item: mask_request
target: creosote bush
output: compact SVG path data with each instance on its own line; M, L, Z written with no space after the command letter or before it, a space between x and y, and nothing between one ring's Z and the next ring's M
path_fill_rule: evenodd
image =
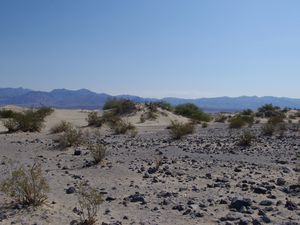
M170 127L169 126L171 136L175 139L180 139L185 136L189 134L190 134L194 133L194 129L195 129L194 125L191 123L181 123L176 121L172 121Z
M189 103L185 104L177 105L175 108L175 113L182 116L189 118L195 121L202 121L209 122L211 119L210 115L205 113L199 108L195 105L191 103Z
M120 121L119 121L112 126L111 127L113 130L115 134L125 134L130 131L135 131L136 129L136 127L130 123L128 122L126 122L122 120Z
M8 109L4 109L0 110L0 118L13 118L15 114L16 113L12 110Z
M129 100L123 99L111 99L106 102L103 108L103 110L110 110L116 115L123 115L132 113L136 111L136 107L135 103Z
M105 158L107 154L107 149L104 145L100 144L93 144L88 146L88 150L90 150L92 156L96 164L100 164Z
M101 127L103 122L102 118L99 116L97 112L90 112L88 115L87 119L86 119L88 123L88 127L89 126Z
M229 122L229 128L231 128L235 129L243 127L247 125L250 126L254 123L254 118L253 116L243 115L238 114L238 115L235 116L229 120L230 124Z
M262 134L266 136L272 136L274 133L276 129L276 127L272 124L267 124L269 123L262 125L261 130Z
M256 114L257 117L267 118L277 116L284 116L284 111L282 111L281 112L280 107L274 106L271 104L266 104L264 105L258 109L258 112Z
M79 184L79 189L77 193L78 201L80 212L80 225L92 225L97 223L97 219L96 219L99 208L103 201L102 194L96 190L97 189L91 187L84 183Z
M63 149L70 147L78 146L82 144L83 144L84 140L84 136L82 131L78 129L71 127L62 134L59 138L59 147Z
M42 129L45 117L49 115L53 112L53 109L47 107L43 107L41 108L36 110L32 109L27 110L23 112L15 112L10 116L12 116L8 121L4 121L4 125L8 130L8 132L14 132L18 131L29 132L38 132Z
M249 131L247 130L243 132L239 139L238 145L243 146L250 146L252 142L255 138L255 136Z
M41 165L36 163L28 169L26 169L22 166L13 171L8 179L4 180L1 184L1 191L5 193L16 200L17 203L30 206L39 206L45 203L47 199L47 195L46 194L49 190L48 181L43 177Z
M66 121L61 121L61 122L57 124L53 127L51 128L50 133L55 134L65 132L69 130L73 127L71 123Z

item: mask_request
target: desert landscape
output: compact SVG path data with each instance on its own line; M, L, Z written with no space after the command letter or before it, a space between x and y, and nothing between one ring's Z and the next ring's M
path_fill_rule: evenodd
M299 150L300 146L299 117L299 110L280 109L268 104L257 111L247 110L236 113L221 113L208 115L201 111L201 119L182 112L179 107L172 109L163 104L138 104L125 100L115 100L114 104L108 104L105 111L50 109L43 121L40 132L7 131L7 118L1 118L0 151L0 179L2 183L11 177L12 170L23 165L23 172L37 164L41 167L41 175L47 183L49 188L44 190L46 197L42 204L35 206L25 203L10 195L8 190L0 192L0 224L40 225L45 224L100 224L104 225L137 224L161 225L168 224L272 224L293 225L299 224L300 216ZM100 197L101 201L91 205L95 211L93 221L82 218L84 209L79 203L82 185L96 191L94 198ZM13 106L2 107L2 112L13 111L21 114L30 110L35 112L39 109L29 109ZM76 141L66 142L68 130L77 131ZM98 145L100 156L97 161L94 152ZM180 106L191 109L190 104ZM120 124L128 127L121 130Z

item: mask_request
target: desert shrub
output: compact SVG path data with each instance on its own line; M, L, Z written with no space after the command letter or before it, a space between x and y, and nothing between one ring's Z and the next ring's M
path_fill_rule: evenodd
M126 134L127 132L136 130L136 127L130 123L128 122L122 121L122 120L116 123L112 126L111 125L112 130L113 128L114 134Z
M208 123L204 122L202 124L202 128L207 128L208 127Z
M42 129L43 125L44 119L43 115L31 109L29 110L24 111L26 112L16 114L13 119L18 123L18 130L20 130L24 132L38 132Z
M112 110L115 115L121 115L128 114L132 113L136 111L136 107L135 103L129 100L123 99L111 99L106 102L103 108L105 110Z
M11 119L8 119L4 121L3 122L4 127L6 127L8 131L8 133L12 133L18 131L19 127L18 129L19 125L18 122L16 120L9 118Z
M240 128L246 125L251 126L254 122L254 118L253 116L243 115L238 114L238 115L235 116L229 120L230 124L229 125L230 128L236 128L234 129Z
M276 129L276 127L274 125L270 124L267 123L267 124L262 125L261 130L262 134L266 136L272 136L274 133Z
M36 111L36 115L41 118L43 119L48 116L50 115L55 111L51 108L49 107L40 107L42 108L38 108Z
M268 119L268 124L277 125L284 122L284 117L280 116L273 116Z
M102 194L95 189L83 183L79 184L79 189L77 193L78 201L80 212L80 224L83 225L91 225L96 224L97 220L96 217L100 206L103 201L102 196Z
M65 132L71 129L72 128L72 124L69 122L65 121L61 121L61 122L57 124L53 127L50 129L50 133L55 134Z
M246 132L245 130L239 138L239 140L238 145L243 146L250 146L252 142L255 137L250 131L246 130Z
M241 117L235 117L231 119L230 120L229 128L235 129L240 128L246 125L248 123Z
M271 104L266 104L262 106L263 107L258 108L258 112L256 114L257 117L271 117L285 114L280 110L280 107L274 106Z
M77 129L72 127L63 133L59 138L59 147L63 148L62 149L75 146L78 146L84 143L84 136L81 130Z
M250 116L253 115L253 111L251 109L247 109L242 111L241 110L240 115Z
M216 116L215 121L216 122L222 123L226 122L227 118L227 116L220 114Z
M8 179L4 180L1 184L1 191L14 198L18 203L26 205L41 206L47 199L47 195L45 194L49 191L49 187L47 181L43 176L41 166L40 164L35 164L28 169L26 169L22 166L13 171Z
M109 126L113 126L122 120L118 115L116 115L112 112L104 112L103 116L102 114L101 120L103 124L105 123L109 125Z
M92 156L96 164L98 164L102 162L105 158L107 154L107 149L104 145L100 144L93 144L88 146L88 150L90 150Z
M0 111L0 118L13 118L15 114L15 112L11 110L3 109L1 110Z
M25 132L38 132L42 129L45 117L49 115L54 111L50 108L42 107L44 108L36 109L38 110L30 109L25 111L21 113L14 112L12 117L10 121L4 124L10 132L22 131ZM11 130L11 126L14 122L15 129Z
M99 116L97 112L90 112L89 114L88 112L88 116L86 120L87 120L88 124L88 126L90 126L101 127L103 122L102 118Z
M182 116L189 118L196 121L202 121L209 122L211 119L210 115L205 113L199 108L195 105L191 103L186 103L188 104L182 104L175 107L175 113Z
M181 123L176 121L172 121L170 127L169 126L171 136L175 139L180 139L184 136L189 135L187 134L192 134L194 131L195 126L191 123Z

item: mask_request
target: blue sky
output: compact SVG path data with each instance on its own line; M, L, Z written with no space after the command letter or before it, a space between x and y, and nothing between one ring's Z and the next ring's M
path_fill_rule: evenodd
M0 5L0 87L17 87L21 86L38 90L50 90L56 88L78 89L86 88L99 92L106 92L112 94L132 94L150 97L174 96L179 97L204 97L254 95L263 96L268 95L300 98L300 0L195 0L182 1L174 0L87 0L1 0Z

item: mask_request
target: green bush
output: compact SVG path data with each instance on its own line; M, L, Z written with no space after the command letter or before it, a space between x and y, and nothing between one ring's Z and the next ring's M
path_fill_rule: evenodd
M266 136L272 136L274 133L276 129L276 127L272 124L267 124L269 123L262 125L261 130L262 134Z
M11 110L3 109L1 110L0 111L0 118L13 118L15 114L15 112Z
M87 120L88 124L88 126L90 126L101 127L103 122L102 118L99 116L97 112L90 112L89 114L88 112L88 116L86 120Z
M231 119L230 120L229 128L234 129L241 128L245 126L246 124L247 126L247 123L243 118L238 116L239 117L235 117Z
M191 103L189 103L185 104L177 105L175 108L175 113L182 116L189 118L196 121L202 121L209 122L211 119L210 115L205 113L199 108L195 105Z
M253 115L254 112L250 109L245 109L247 110L242 110L244 111L240 112L240 115L250 116Z
M194 129L195 129L194 125L191 123L182 123L175 121L171 121L171 126L169 127L171 136L175 139L180 139L185 136L189 134L190 134L194 133Z
M268 119L268 124L277 125L284 122L284 118L281 116L273 116Z
M30 109L20 113L14 112L12 116L12 118L5 122L4 121L4 126L11 132L21 131L26 132L38 132L42 129L45 117L49 115L54 111L50 108L42 107L44 108L36 109L38 110Z
M250 131L244 131L240 137L239 140L238 144L241 146L250 146L252 142L255 137Z
M105 158L107 154L107 150L105 146L101 144L93 144L88 146L88 150L90 150L92 156L96 164L98 164L102 162Z
M52 114L54 111L52 108L48 107L43 107L39 108L35 111L37 116L43 119L48 116Z
M129 100L123 99L111 99L106 102L103 108L105 110L112 110L115 115L123 115L132 113L136 111L136 107L135 103Z
M113 128L114 134L125 134L130 131L135 131L136 129L136 127L130 123L128 122L122 121L122 120L118 122L111 126L112 130Z
M102 194L94 188L92 188L86 184L82 183L81 183L79 187L79 189L77 193L78 201L80 212L80 225L92 225L97 223L97 219L96 219L98 211L99 211L99 206L103 203Z
M72 127L63 133L59 138L59 147L63 149L70 147L79 146L83 144L84 142L84 136L81 130L77 129Z
M116 115L112 112L104 112L104 113L100 119L104 125L104 123L105 123L109 125L109 126L113 126L119 122L123 120L117 115Z
M49 191L49 187L47 181L43 176L41 167L39 164L35 164L28 169L23 168L25 167L20 167L12 172L10 178L4 180L1 184L1 191L7 194L11 197L15 198L16 201L21 204L26 205L40 206L40 205L44 204L47 199L46 193Z
M8 119L4 121L3 122L4 127L6 127L8 131L8 133L12 133L18 131L19 127L19 123L15 120L10 118L11 119Z
M208 127L208 123L204 122L202 124L202 128L207 128Z
M267 117L267 118L275 116L283 116L284 114L280 109L280 107L274 106L271 104L266 104L264 105L258 109L258 112L256 114L257 117Z
M69 130L73 127L71 123L66 121L62 121L50 129L50 133L55 134L65 132Z

